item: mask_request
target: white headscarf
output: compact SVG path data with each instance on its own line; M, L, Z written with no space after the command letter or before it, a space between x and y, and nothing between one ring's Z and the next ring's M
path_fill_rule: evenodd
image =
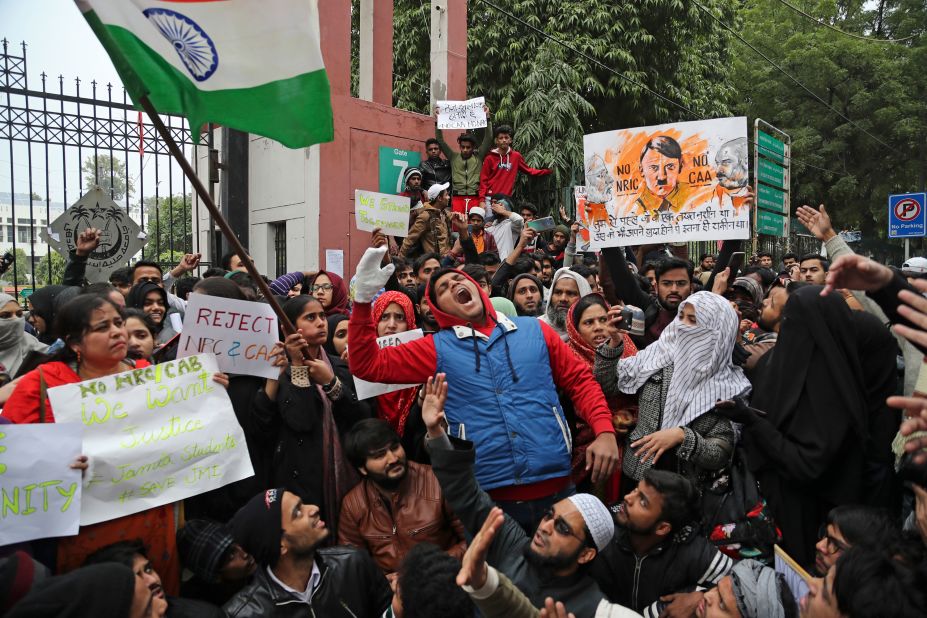
M25 321L24 317L5 319L0 318L0 362L8 375L14 376L26 355L32 350L43 351L48 348L36 338L25 331ZM11 301L15 301L15 298L7 294L0 293L0 309Z
M751 386L740 367L734 365L731 358L739 327L737 316L729 301L714 293L701 291L691 295L680 304L680 314L683 305L692 305L696 314L697 326L683 324L678 315L664 330L658 340L636 355L618 361L618 386L623 393L635 393L656 372L673 364L673 373L662 416L661 429L684 426L714 407L718 400L725 400L750 391Z

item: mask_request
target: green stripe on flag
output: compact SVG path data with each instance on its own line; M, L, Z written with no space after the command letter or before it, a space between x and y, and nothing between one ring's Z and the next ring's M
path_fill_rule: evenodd
M273 139L290 148L298 148L333 140L334 135L329 81L324 69L249 88L206 91L198 89L192 81L126 29L102 24L94 12L84 14L109 54L127 89L135 102L147 93L154 107L161 113L184 115L188 120L194 142L198 142L200 127L210 122Z

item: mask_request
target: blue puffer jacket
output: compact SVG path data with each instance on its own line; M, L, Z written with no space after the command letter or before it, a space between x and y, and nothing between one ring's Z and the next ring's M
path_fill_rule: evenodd
M570 472L571 436L554 384L547 345L539 323L536 318L518 317L513 320L499 314L498 323L489 336L466 326L454 326L440 331L433 336L437 359L437 371L447 373L448 397L445 408L451 435L472 441L476 446L475 476L484 490L527 484L568 476ZM477 370L461 371L460 367L473 367Z

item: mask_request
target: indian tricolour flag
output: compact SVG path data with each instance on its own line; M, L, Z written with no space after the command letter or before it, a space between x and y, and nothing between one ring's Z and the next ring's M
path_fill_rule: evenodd
M319 40L318 0L76 0L86 18L111 57L130 95L136 103L145 94L160 113L185 115L196 141L201 126L210 122L268 137L294 148L333 140L333 128L329 82L324 68Z

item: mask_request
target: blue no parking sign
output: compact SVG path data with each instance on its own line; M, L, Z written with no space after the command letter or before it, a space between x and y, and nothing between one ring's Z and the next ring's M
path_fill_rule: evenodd
M920 237L927 235L927 219L925 219L925 193L912 193L889 196L888 206L889 238Z

